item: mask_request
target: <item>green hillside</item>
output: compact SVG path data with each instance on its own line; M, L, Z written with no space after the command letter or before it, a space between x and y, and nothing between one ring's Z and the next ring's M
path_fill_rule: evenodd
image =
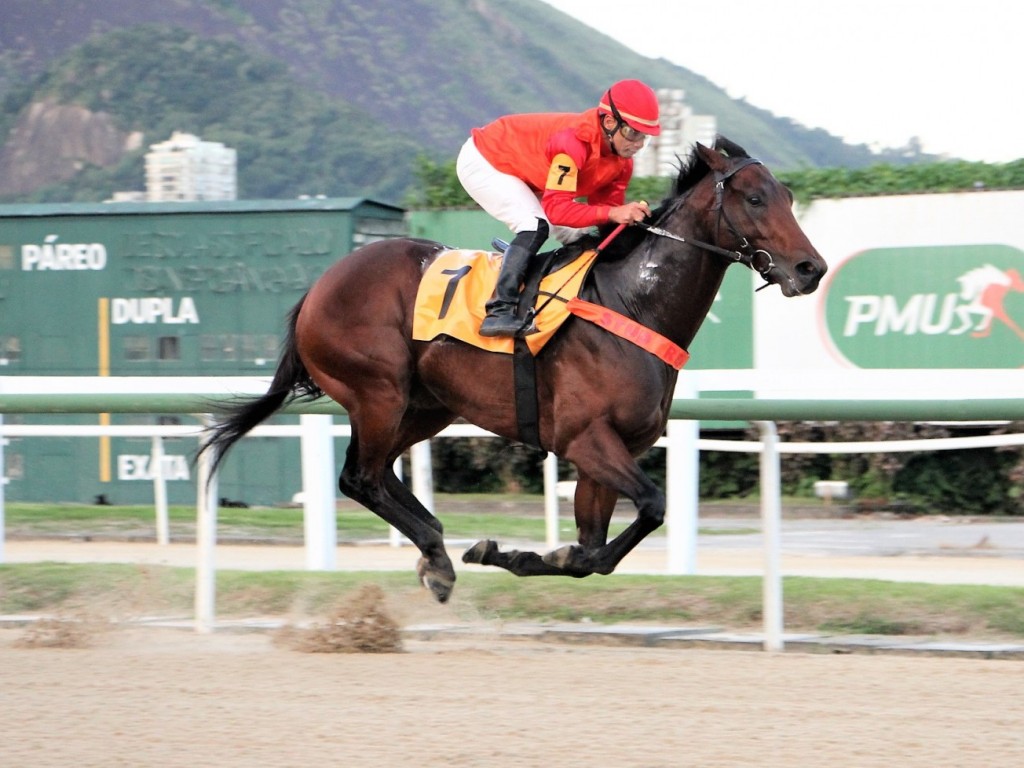
M397 200L411 181L410 162L422 148L416 141L389 130L384 124L340 99L325 99L314 91L297 86L280 61L248 52L235 42L200 38L183 30L160 26L140 26L90 39L57 62L29 88L8 96L8 104L49 99L81 105L92 111L109 113L124 130L140 130L148 137L145 145L169 137L174 130L187 131L235 148L239 157L239 196L245 198L288 198L303 194L345 196L358 189L365 195ZM88 170L69 182L40 191L33 196L40 201L96 200L116 189L142 189L144 146L114 168Z
M47 99L110 114L120 130L142 132L144 144L110 165L82 167L70 180L5 199L11 201L101 200L115 189L141 189L144 148L182 129L238 149L240 197L279 198L302 194L367 195L399 203L414 179L418 155L441 161L452 158L471 128L506 112L582 109L591 106L610 81L637 76L655 87L682 88L696 113L716 115L721 130L779 170L832 166L861 167L880 159L863 146L850 146L821 130L810 130L730 97L705 78L666 61L647 59L537 0L179 0L158 4L125 0L85 3L75 0L6 0L0 35L0 135L6 149L0 163L18 155L16 127L30 105Z

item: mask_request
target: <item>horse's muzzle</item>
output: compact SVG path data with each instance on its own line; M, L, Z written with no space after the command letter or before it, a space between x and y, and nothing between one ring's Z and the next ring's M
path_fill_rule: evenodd
M813 257L796 262L792 267L787 264L777 264L777 271L774 276L784 296L789 297L813 293L818 287L822 278L827 271L827 263L815 253Z

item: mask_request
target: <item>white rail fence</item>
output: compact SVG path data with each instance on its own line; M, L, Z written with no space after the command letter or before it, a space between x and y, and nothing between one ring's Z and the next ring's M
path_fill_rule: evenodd
M698 458L700 449L761 453L761 517L765 545L763 583L765 649L782 649L781 518L779 463L780 453L853 453L942 450L1024 444L1023 434L867 443L779 443L774 422L763 415L776 412L778 420L855 419L956 421L1024 419L1024 401L1016 398L1024 379L1019 371L955 371L846 372L814 375L815 393L828 392L828 401L805 396L809 377L761 371L702 371L682 374L666 435L656 444L666 449L666 574L692 574L696 570ZM197 413L196 403L243 394L260 394L266 389L267 379L0 377L0 413L98 413L102 412ZM301 414L299 425L262 425L251 431L252 436L299 437L301 446L306 566L313 571L336 568L334 436L349 436L348 424L334 424L330 411L341 412L332 404L292 408ZM157 541L169 542L162 456L164 437L199 437L202 425L5 425L0 414L0 469L6 437L151 437ZM210 633L214 626L217 479L201 460L197 480L197 535L196 630ZM697 418L752 420L759 426L760 442L699 439ZM559 546L557 460L549 453L544 468L546 546ZM434 511L429 444L424 442L411 450L412 490L427 508ZM698 392L756 392L756 400L697 400ZM453 425L438 435L446 438L492 435L471 425ZM0 564L4 561L4 479L0 477ZM892 400L893 393L907 393L907 400ZM392 545L402 544L396 532L392 532Z

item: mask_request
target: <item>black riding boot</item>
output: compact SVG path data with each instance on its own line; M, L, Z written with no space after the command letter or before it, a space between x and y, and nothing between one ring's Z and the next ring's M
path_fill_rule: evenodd
M484 319L479 330L479 335L487 337L513 337L525 324L516 314L521 284L527 271L529 261L537 252L547 237L546 221L543 226L538 232L530 231L518 233L515 238L505 251L494 295L486 304L487 315Z

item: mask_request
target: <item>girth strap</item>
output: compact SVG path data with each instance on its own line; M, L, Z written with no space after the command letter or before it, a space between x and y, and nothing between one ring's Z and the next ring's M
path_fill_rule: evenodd
M514 343L513 366L516 414L518 426L518 435L520 442L532 447L540 448L539 423L539 410L537 394L536 369L536 361L523 336L516 336Z

